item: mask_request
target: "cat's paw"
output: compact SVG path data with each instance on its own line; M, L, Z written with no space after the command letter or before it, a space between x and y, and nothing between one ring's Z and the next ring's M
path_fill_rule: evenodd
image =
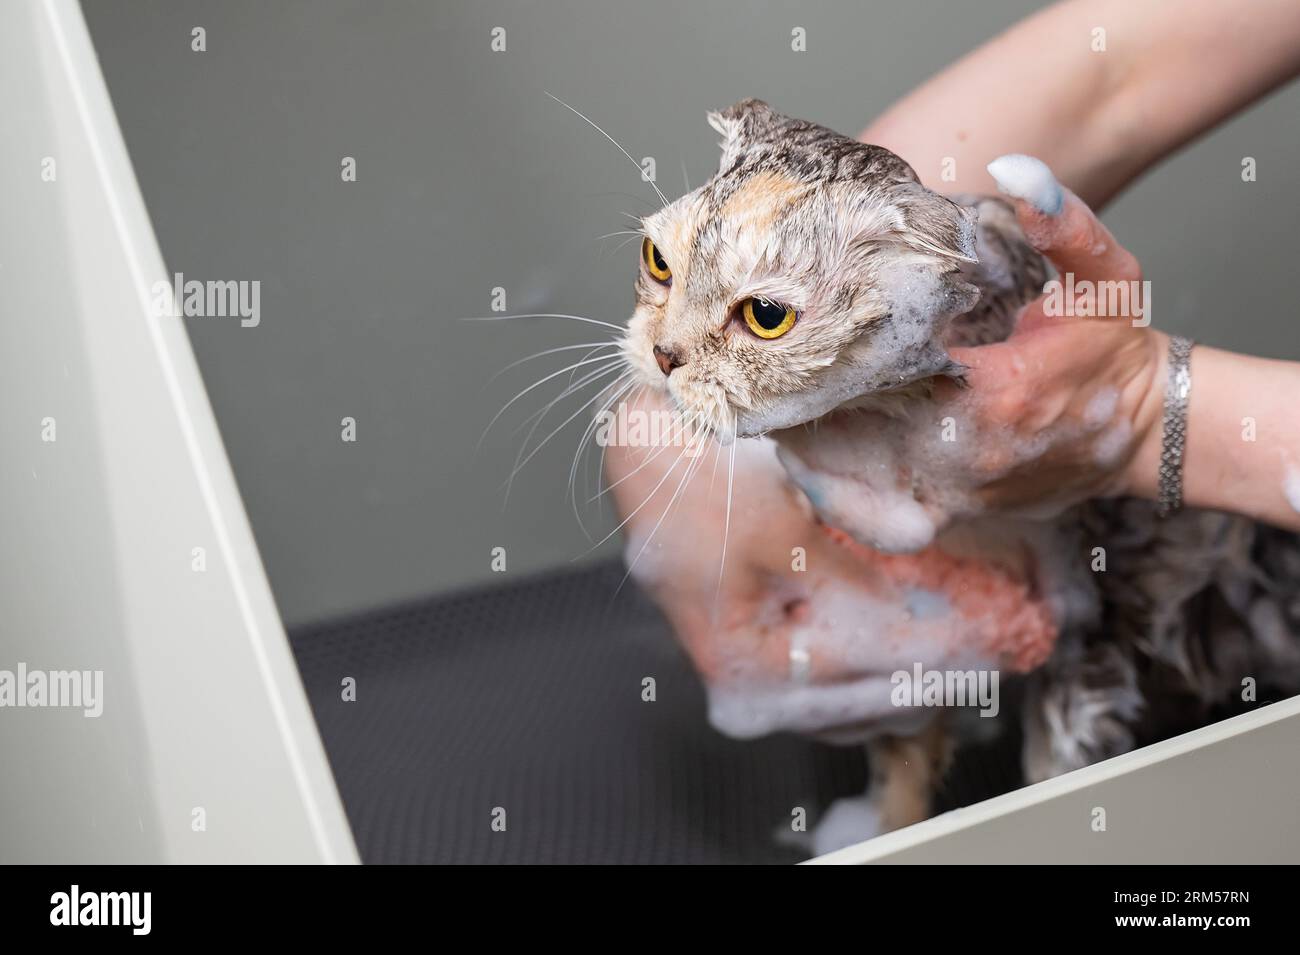
M812 449L811 441L793 433L778 443L778 456L788 475L806 496L820 520L826 524L845 531L859 543L885 553L906 554L921 551L933 542L937 529L935 518L926 507L914 497L908 488L899 486L894 480L891 464L861 469L861 478L835 473L810 465L800 452Z
M878 808L867 795L836 799L810 833L810 848L814 855L821 855L868 840L887 831Z

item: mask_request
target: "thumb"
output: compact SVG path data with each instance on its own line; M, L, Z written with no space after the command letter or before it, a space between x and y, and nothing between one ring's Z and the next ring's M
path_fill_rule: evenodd
M1003 341L974 346L952 347L948 349L950 357L964 368L962 384L976 392L994 385L1013 383L1018 379L1050 374L1051 360L1063 342L1067 351L1078 351L1078 343L1070 333L1079 326L1075 319L1049 317L1044 311L1041 298L1020 310L1012 334ZM954 395L963 393L961 385L954 385L948 390Z
M1010 154L998 158L986 166L1000 191L1012 200L1020 224L1031 244L1050 259L1062 275L1072 272L1076 280L1136 280L1140 278L1140 267L1135 257L1120 245L1084 202L1058 182L1047 165L1033 156Z

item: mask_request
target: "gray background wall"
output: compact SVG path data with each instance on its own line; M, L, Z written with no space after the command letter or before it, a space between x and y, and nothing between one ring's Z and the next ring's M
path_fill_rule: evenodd
M980 2L612 2L235 2L96 0L83 5L168 266L193 278L262 281L261 325L242 329L234 319L191 318L191 336L281 611L289 624L486 581L491 547L507 546L511 576L583 557L589 547L564 498L578 428L558 437L520 476L504 511L500 487L519 447L516 415L474 454L476 440L499 405L530 381L526 371L487 382L506 363L546 347L594 339L562 323L465 324L458 317L489 314L491 289L506 287L511 311L559 311L622 323L629 313L636 247L595 237L628 227L621 212L646 213L654 196L629 162L595 132L542 93L548 89L599 121L637 157L654 155L665 193L680 193L682 163L696 185L714 169L714 136L703 112L751 95L846 132L856 132L889 103L965 51L1040 6L1027 0ZM1112 207L1105 218L1162 291L1158 323L1212 343L1279 357L1300 358L1294 292L1295 195L1300 194L1300 88L1270 98L1163 166ZM1258 158L1261 182L1246 187L1238 175L1242 155ZM790 28L808 29L808 53L789 53ZM340 181L343 156L357 157L358 182ZM358 420L358 442L339 440L343 416ZM507 52L489 50L491 28L507 28ZM208 52L191 52L190 30L206 28ZM612 527L607 513L588 527Z

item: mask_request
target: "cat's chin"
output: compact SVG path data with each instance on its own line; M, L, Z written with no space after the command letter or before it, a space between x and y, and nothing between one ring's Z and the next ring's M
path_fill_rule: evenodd
M783 396L758 409L737 411L736 416L736 432L739 437L755 437L811 424L832 415L870 410L898 417L907 406L930 396L936 377L959 377L961 370L942 350L926 348L924 361L911 364L905 374L869 374L862 366L848 362L840 362L823 370L815 387L805 392Z
M812 423L844 406L844 397L828 391L805 395L791 396L768 408L760 411L746 410L736 412L735 436L739 438L754 438Z
M748 438L763 436L776 436L782 431L851 416L861 412L878 412L894 417L900 417L908 406L931 395L933 378L913 382L897 388L852 396L847 399L831 403L826 400L807 400L796 403L802 408L790 406L762 413L737 412L737 437ZM807 415L810 410L819 410L817 414Z

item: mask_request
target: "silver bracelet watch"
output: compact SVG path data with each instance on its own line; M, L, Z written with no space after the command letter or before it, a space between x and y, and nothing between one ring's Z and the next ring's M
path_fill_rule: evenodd
M1163 518L1178 510L1183 503L1183 473L1187 428L1187 411L1191 386L1190 357L1194 344L1193 340L1175 335L1170 341L1168 352L1168 374L1164 398L1161 453L1158 487L1158 515Z

